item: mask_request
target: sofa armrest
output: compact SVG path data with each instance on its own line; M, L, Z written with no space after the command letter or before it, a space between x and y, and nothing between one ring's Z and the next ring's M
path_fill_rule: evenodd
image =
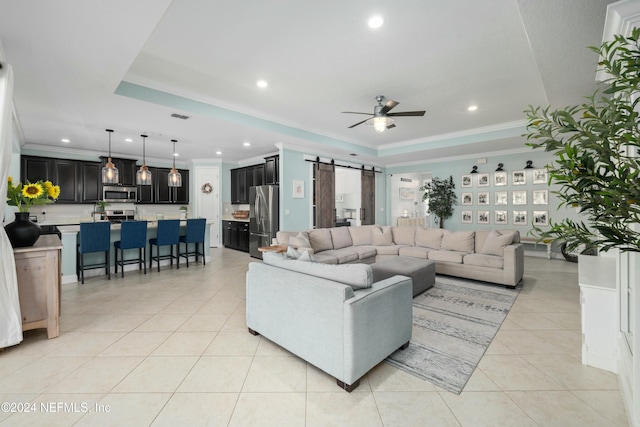
M504 249L504 276L507 284L514 286L522 279L524 272L524 247L522 243L516 243L506 246Z
M408 277L399 275L374 283L371 288L361 289L354 292L354 297L346 301L344 315L345 341L344 350L345 382L351 384L404 344L410 341L412 330L412 280Z

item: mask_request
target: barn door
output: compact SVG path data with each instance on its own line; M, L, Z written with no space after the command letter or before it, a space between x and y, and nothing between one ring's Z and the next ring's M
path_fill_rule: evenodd
M360 215L361 225L371 225L375 224L375 172L362 169L361 176L361 210Z
M327 228L334 227L336 222L335 201L335 166L318 163L314 163L314 191L315 203L314 210L315 228Z

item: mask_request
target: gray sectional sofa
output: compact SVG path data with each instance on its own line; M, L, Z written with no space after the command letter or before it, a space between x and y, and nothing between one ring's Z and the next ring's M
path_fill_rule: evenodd
M412 282L410 278L398 275L374 282L371 265L357 264L332 265L289 259L284 254L264 253L263 263L255 262L250 263L246 278L246 321L250 333L262 335L336 378L339 386L349 392L358 386L361 377L395 351L407 348L412 332Z
M364 263L370 264L384 258L401 256L427 259L436 263L436 273L489 282L514 287L519 283L523 276L524 268L524 250L517 230L486 230L453 232L445 229L428 229L412 226L387 226L370 225L364 226L315 229L300 232L279 231L273 243L288 245L296 249L300 253L308 252L313 254L313 261L328 264Z

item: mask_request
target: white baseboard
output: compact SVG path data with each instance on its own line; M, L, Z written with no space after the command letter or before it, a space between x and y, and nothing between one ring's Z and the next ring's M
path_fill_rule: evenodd
M602 369L614 373L618 373L618 357L617 353L610 354L606 354L600 353L593 351L589 351L587 346L583 345L582 350L582 364Z

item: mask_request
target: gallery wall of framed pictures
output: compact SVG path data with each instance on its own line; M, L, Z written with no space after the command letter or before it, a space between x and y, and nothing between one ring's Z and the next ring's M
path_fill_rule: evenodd
M548 173L546 169L522 169L511 171L497 171L489 173L476 173L462 174L460 178L460 220L462 224L503 225L530 227L532 223L538 226L549 226L549 202Z

